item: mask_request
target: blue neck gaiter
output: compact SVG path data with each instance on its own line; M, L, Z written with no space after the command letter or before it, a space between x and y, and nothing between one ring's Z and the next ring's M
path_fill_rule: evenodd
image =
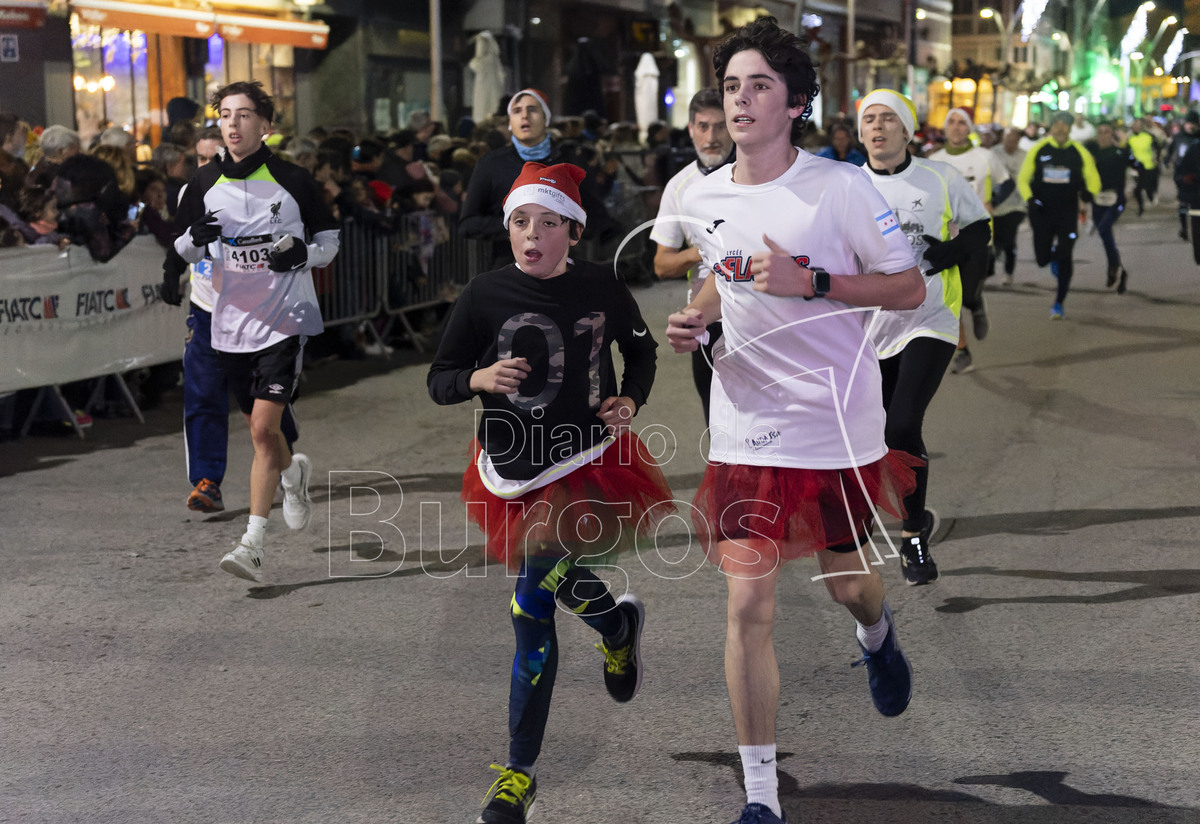
M551 144L549 134L539 143L532 147L527 147L523 144L514 136L510 138L518 154L523 161L540 161L548 158L550 154Z

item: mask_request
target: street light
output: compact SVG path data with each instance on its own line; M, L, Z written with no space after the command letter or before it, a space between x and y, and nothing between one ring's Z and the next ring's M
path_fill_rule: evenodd
M1163 19L1155 35L1152 39L1150 46L1146 53L1153 55L1157 46L1161 39L1166 29L1170 26L1175 25L1178 21L1176 17L1172 15Z
M1000 12L991 7L982 7L979 12L980 17L984 19L992 19L995 23L1001 36L1001 67L997 75L1005 77L1005 88L1008 89L1007 78L1012 48L1012 41L1014 28L1019 15L1024 4L1024 0L1015 9L1011 20L1007 28L1003 23ZM997 114L997 100L999 87L993 78L993 90L992 113L994 119Z
M1143 113L1144 73L1144 59L1145 55L1140 51L1135 51L1129 54L1130 60L1137 62L1138 69L1137 76L1137 88L1134 100L1134 117L1141 117Z

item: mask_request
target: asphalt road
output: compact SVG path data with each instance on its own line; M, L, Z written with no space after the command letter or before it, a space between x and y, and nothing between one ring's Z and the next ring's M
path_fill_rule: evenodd
M6 569L0 586L0 821L28 823L239 822L472 822L492 776L486 765L506 757L506 698L512 645L505 572L480 564L480 535L467 532L457 493L473 424L470 407L437 408L424 393L425 365L409 355L390 364L334 362L311 369L299 407L303 450L314 459L317 509L310 529L290 534L273 512L262 587L220 573L216 561L244 529L250 447L243 423L234 421L224 515L196 518L187 509L178 393L147 418L98 421L84 441L43 436L0 445L0 542ZM932 464L930 503L944 518L933 547L943 578L929 587L905 588L894 558L882 569L917 681L913 704L899 719L883 719L871 708L849 617L829 601L810 562L791 564L782 575L776 639L783 680L779 728L781 794L790 822L1200 822L1200 669L1196 625L1200 595L1200 274L1165 204L1117 225L1131 286L1123 297L1104 290L1100 241L1083 236L1066 321L1050 322L1051 276L1031 264L1027 230L1015 287L988 291L992 334L974 348L976 371L947 377L926 421ZM539 773L538 821L547 824L726 824L741 808L740 771L722 672L724 584L693 547L675 545L609 572L647 601L646 682L637 700L619 707L606 698L591 634L568 616L560 619L561 673ZM667 476L681 500L689 500L702 472L701 418L686 359L663 346L657 386L637 424L660 433ZM636 292L646 317L660 320L683 299L680 285L665 283Z

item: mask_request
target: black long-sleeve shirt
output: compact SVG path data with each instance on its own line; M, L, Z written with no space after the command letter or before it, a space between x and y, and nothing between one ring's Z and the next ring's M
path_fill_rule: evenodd
M483 408L477 438L502 477L522 481L602 441L607 431L596 414L603 399L618 395L628 396L640 408L646 401L656 373L656 342L648 330L636 302L623 280L606 267L579 261L560 276L542 280L525 274L514 264L475 277L458 298L427 379L430 396L439 404L459 403L476 397L469 385L471 374L500 360L524 357L532 368L515 395L479 393ZM610 349L615 341L625 361L619 392Z
M507 234L503 225L503 202L521 171L525 163L511 144L494 150L481 157L471 175L459 219L459 229L466 236L491 240L507 245ZM585 235L590 237L603 231L609 219L601 197L590 175L580 185L581 202L588 217ZM565 162L585 166L574 144L552 141L550 155L540 162L551 165Z

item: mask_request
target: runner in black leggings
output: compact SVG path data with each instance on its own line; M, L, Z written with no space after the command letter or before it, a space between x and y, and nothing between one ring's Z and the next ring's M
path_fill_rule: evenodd
M885 441L889 449L906 452L927 462L916 470L916 490L904 499L905 516L899 549L905 581L911 585L929 584L939 576L928 547L937 525L937 515L924 505L928 478L927 455L922 433L924 415L955 353L959 337L959 309L966 301L960 266L985 263L990 235L987 209L964 177L948 164L909 155L907 142L916 129L916 115L910 99L892 90L881 89L864 96L859 113L860 136L867 148L870 179L891 207L897 229L904 232L919 261L925 283L925 298L916 310L882 311L872 322L871 337L882 371L882 395L886 412Z
M902 531L918 534L925 530L926 494L928 479L928 458L922 433L925 414L955 353L955 344L932 337L917 337L907 344L900 354L880 360L884 407L886 411L885 438L887 446L923 458L927 463L915 470L917 485L915 491L903 500L906 515Z

